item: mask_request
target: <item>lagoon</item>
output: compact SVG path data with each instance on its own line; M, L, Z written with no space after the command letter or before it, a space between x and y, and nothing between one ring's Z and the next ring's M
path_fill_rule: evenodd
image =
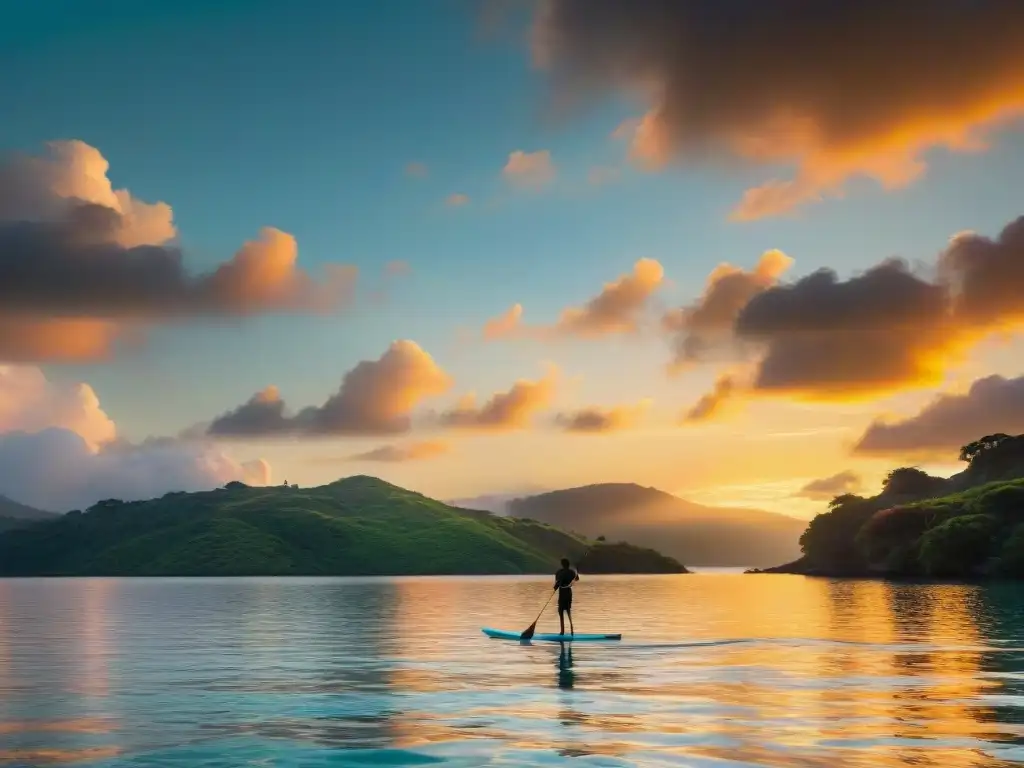
M573 602L578 632L623 632L621 643L530 644L487 639L480 627L525 629L545 601L550 579L533 577L142 579L16 579L0 581L0 766L66 765L93 768L255 766L690 766L702 768L941 766L945 768L997 768L1024 764L1024 595L1015 584L941 586L726 572L655 576L583 576ZM549 608L537 631L557 631L557 615Z

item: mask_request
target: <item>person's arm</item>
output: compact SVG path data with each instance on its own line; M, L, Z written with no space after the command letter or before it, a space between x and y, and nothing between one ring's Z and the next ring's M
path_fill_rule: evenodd
M577 568L575 571L574 569L574 577L573 581L575 582L580 580L579 572Z

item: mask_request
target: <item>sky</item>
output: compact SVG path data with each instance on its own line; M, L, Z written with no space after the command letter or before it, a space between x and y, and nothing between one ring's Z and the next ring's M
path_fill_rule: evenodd
M364 3L50 1L6 6L0 37L0 256L0 494L54 510L228 482L320 484L365 473L444 499L541 490L598 482L637 482L705 503L757 507L809 518L839 491L875 493L886 470L909 463L944 475L958 470L958 446L988 433L1024 431L1024 196L1024 7L995 0L917 4L726 0L443 0Z

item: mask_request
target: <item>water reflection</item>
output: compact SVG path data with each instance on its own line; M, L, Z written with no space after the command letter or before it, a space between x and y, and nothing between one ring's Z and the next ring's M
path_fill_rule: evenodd
M563 642L559 642L560 647L557 665L558 671L557 681L558 687L564 690L570 690L574 687L575 677L573 666L572 645Z
M969 586L896 584L764 576L591 577L573 604L578 630L623 632L621 643L520 643L491 640L480 634L480 626L525 627L547 596L547 578L115 580L0 581L0 765L70 764L99 768L166 766L419 764L482 765L497 757L506 765L572 764L582 757L623 760L634 765L693 764L720 759L753 768L789 766L995 768L1024 763L1024 597L1013 585ZM558 625L551 610L538 627Z

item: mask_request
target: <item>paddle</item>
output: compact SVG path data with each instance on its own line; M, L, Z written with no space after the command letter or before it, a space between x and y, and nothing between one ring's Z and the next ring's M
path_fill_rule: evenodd
M541 611L533 623L525 630L521 633L520 638L522 640L528 640L532 638L535 633L537 624L548 604L549 604L552 597L558 590L553 590L550 594Z
M542 616L554 594L559 590L553 589L543 607L537 618L528 628L521 633L520 638L522 640L529 640L534 636L537 624ZM580 559L580 563L589 553L590 547L589 545L584 554ZM577 574L578 572L578 562L577 564Z

